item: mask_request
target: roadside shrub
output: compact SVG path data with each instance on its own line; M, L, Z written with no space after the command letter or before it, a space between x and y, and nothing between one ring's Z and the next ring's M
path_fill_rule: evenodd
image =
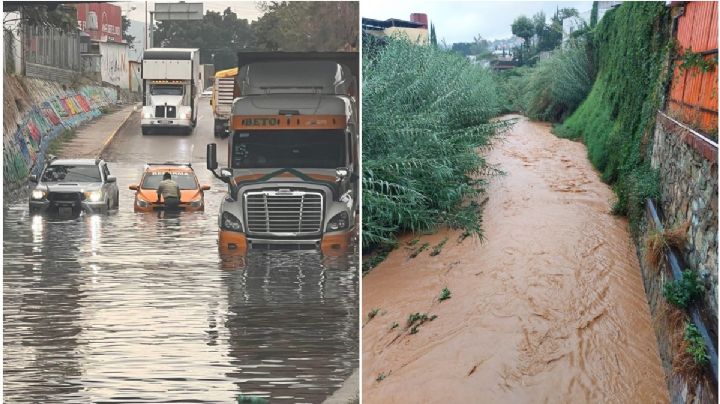
M462 203L479 194L484 184L483 176L493 172L476 149L489 146L490 138L499 130L508 126L508 122L489 122L501 110L493 73L472 65L464 57L430 46L419 46L402 39L389 39L386 44L363 56L363 248L394 244L396 233L403 231L427 231L441 224L466 229L480 236L480 216L475 205Z
M666 77L662 72L669 48L669 10L663 3L651 2L626 2L619 7L607 12L595 29L593 43L597 45L598 69L597 78L588 96L580 106L555 132L562 137L585 140L590 160L602 173L603 180L614 185L618 198L614 209L615 213L628 215L633 231L637 231L637 223L642 214L642 205L646 197L658 196L657 175L651 168L646 154L650 147L655 116L660 103Z
M580 38L572 41L563 48L558 48L546 59L540 60L534 68L523 67L500 73L501 87L504 98L503 107L506 112L521 112L532 119L556 122L560 122L570 115L579 106L589 93L595 78L595 66L593 62L585 40Z
M702 284L698 281L696 273L690 270L686 270L682 272L682 278L680 279L668 282L663 285L663 294L668 302L679 308L686 308L696 299L702 296L704 292Z

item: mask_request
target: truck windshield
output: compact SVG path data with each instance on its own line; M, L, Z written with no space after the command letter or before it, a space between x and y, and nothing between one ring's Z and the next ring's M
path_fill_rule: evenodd
M343 130L299 130L297 131L272 131L238 132L233 135L231 168L336 168L345 166L346 157L345 136Z
M151 95L173 95L178 96L183 95L183 85L151 85Z
M50 165L45 171L42 176L42 182L101 182L101 175L98 166L92 165L79 165L75 166L67 165Z

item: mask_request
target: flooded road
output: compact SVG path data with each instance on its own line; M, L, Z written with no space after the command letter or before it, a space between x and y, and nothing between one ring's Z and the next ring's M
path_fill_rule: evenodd
M520 119L513 130L497 143L487 158L508 174L491 179L483 215L484 243L469 238L459 243L460 231L443 231L422 238L411 247L412 235L401 238L406 247L393 250L388 259L363 278L363 403L411 402L606 403L663 403L669 400L634 245L629 235L627 220L609 214L614 193L599 178L586 157L584 145L554 137L549 126ZM420 325L414 334L407 326L410 313L424 313L438 317ZM411 259L412 250L427 242L430 248ZM441 302L438 297L445 286L452 292L450 298ZM437 256L428 253L445 239L449 239ZM376 317L368 320L368 312L378 309Z
M26 201L9 206L4 215L3 281L4 325L4 395L6 402L125 402L234 402L238 396L266 397L272 402L321 402L336 390L358 365L358 303L357 252L341 258L324 258L314 251L270 251L251 254L247 259L222 260L217 253L217 212L226 187L203 167L204 142L213 141L212 133L204 130L189 137L149 137L144 141L154 145L137 148L123 137L135 136L139 129L130 125L108 154L110 172L117 177L120 190L120 210L107 216L89 215L73 220L56 220L29 216ZM178 159L187 155L187 143L197 143L193 159L200 183L213 186L205 195L206 211L161 218L154 214L135 214L132 210L133 193L127 186L138 182L144 161ZM198 127L212 126L212 115L205 116Z

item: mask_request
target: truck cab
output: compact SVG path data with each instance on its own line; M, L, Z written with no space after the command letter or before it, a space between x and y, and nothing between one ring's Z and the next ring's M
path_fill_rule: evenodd
M146 49L143 54L142 67L143 89L143 102L141 122L141 128L143 135L163 131L170 131L190 133L197 122L198 98L202 91L200 79L199 49L164 48Z
M228 184L228 192L221 205L218 221L220 251L226 253L239 252L276 245L290 245L314 249L319 248L326 253L345 251L357 230L358 190L358 136L355 98L350 95L354 80L348 68L331 60L323 61L274 60L241 65L236 79L242 95L233 101L230 125L232 133L228 140L227 166L216 173L218 166L215 143L208 145L207 158L208 168L219 178Z

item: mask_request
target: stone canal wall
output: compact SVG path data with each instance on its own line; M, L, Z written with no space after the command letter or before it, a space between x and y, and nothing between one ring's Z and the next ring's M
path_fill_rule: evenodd
M661 112L658 112L652 149L652 167L658 170L660 179L660 198L655 203L661 214L662 224L665 230L687 227L683 248L675 250L680 259L681 269L695 270L705 287L704 296L698 307L712 340L717 340L717 293L718 271L717 251L718 191L717 147L692 129ZM641 223L638 247L645 289L653 320L661 358L666 374L672 403L717 403L717 396L709 366L704 367L700 375L681 371L678 364L685 348L683 335L685 323L691 321L687 313L671 306L663 295L663 285L674 279L667 259L661 259L658 269L648 264L645 240L657 230L649 214Z
M121 100L116 88L88 85L72 88L57 82L5 74L3 78L4 83L3 138L3 184L6 195L26 184L29 174L38 174L45 161L45 156L49 143L59 135L101 115L103 109Z
M688 269L696 270L706 287L704 302L713 325L718 323L718 306L717 295L718 273L717 241L718 225L718 180L717 147L714 143L688 127L660 112L658 114L651 166L659 170L661 195L658 204L662 210L664 218L664 226L669 229L688 223L688 228L685 248L680 251Z

